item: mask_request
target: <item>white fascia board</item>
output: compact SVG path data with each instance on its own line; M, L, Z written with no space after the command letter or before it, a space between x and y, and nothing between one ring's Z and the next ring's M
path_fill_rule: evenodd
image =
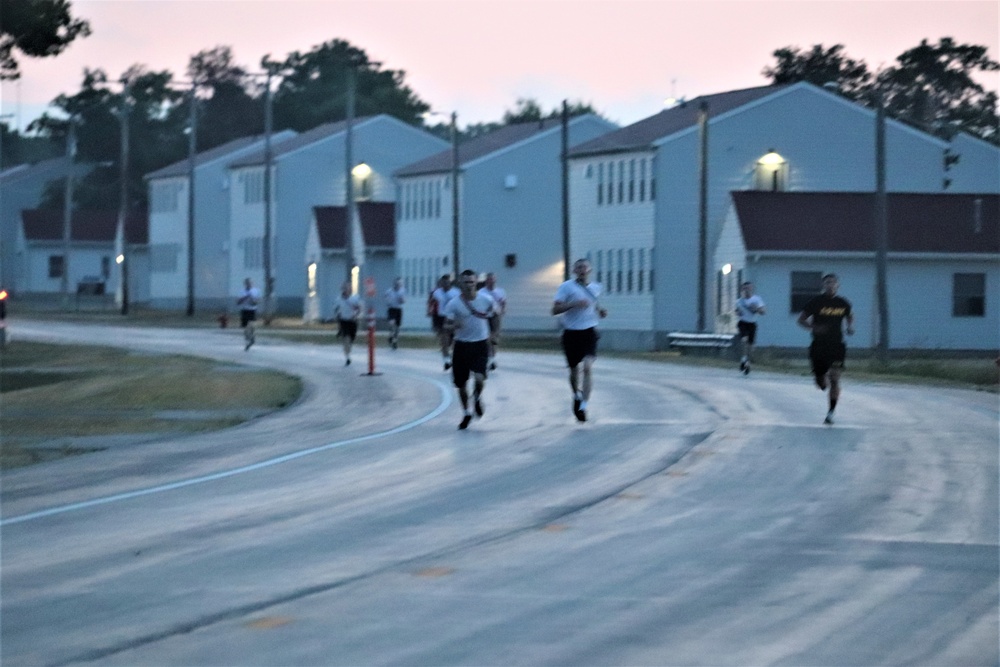
M875 251L804 251L746 250L745 254L755 260L764 259L820 259L843 260L874 260L876 255ZM985 253L889 252L886 258L892 260L946 261L1000 261L1000 253Z
M805 82L799 82L787 88L745 104L718 115L709 117L709 127L719 121L723 121L763 104L768 103L790 93L803 89L813 93L823 95L831 100L866 116L874 123L876 112L846 98ZM887 116L886 124L935 144L942 149L947 148L950 144L946 141L933 136ZM654 141L652 145L656 148L698 131L697 123L689 127Z

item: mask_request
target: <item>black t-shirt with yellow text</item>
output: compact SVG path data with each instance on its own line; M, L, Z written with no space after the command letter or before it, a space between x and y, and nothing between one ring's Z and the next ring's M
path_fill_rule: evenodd
M812 318L813 329L812 334L815 341L823 343L841 343L843 340L842 321L851 314L851 303L839 295L831 296L824 293L812 299L805 305L803 312Z

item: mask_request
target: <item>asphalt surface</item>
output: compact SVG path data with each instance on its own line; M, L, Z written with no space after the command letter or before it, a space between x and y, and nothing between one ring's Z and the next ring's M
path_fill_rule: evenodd
M108 344L278 368L302 376L306 393L294 406L229 430L127 446L11 471L0 482L0 664L19 665L998 665L1000 638L998 607L998 396L992 393L852 381L848 369L836 425L824 427L825 397L806 377L599 358L588 423L574 420L562 356L501 352L485 393L486 415L461 432L457 398L434 350L378 350L376 376L365 375L364 350L356 347L354 364L345 368L340 349L263 338L247 353L237 331L122 328L14 321L11 338Z

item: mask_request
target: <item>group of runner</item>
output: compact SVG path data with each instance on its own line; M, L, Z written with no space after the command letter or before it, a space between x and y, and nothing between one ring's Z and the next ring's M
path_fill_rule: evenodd
M450 275L442 275L427 300L427 312L438 340L444 371L450 370L464 411L458 429L466 430L474 418L482 417L485 411L482 395L489 371L497 368L496 353L507 302L506 292L497 285L495 273L487 273L482 283L474 270L466 269L453 285ZM601 284L590 281L591 265L587 259L578 259L572 266L573 278L562 283L555 293L551 313L559 317L562 330L561 343L569 371L573 415L579 422L586 422L599 337L598 324L609 312L600 302ZM822 277L822 293L810 300L798 316L797 324L812 333L809 356L816 385L823 391L829 390L826 424L832 424L840 393L840 380L847 354L843 334L854 335L854 319L850 302L838 295L839 277L831 273ZM766 306L751 282L744 282L735 309L741 345L740 372L749 375L757 330L757 318L766 313ZM351 364L350 351L357 332L357 321L364 309L360 296L352 293L351 284L346 281L334 306L334 314L338 321L338 335L343 341L346 366ZM389 343L393 349L397 349L406 289L398 277L384 295L390 328ZM253 324L260 295L248 277L238 300L248 350L254 341ZM467 388L470 378L473 382L471 397Z

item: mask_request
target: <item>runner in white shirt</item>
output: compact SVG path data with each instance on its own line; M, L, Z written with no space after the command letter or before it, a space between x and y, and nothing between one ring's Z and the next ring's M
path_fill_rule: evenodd
M472 420L473 413L470 409L467 385L470 374L474 377L474 409L476 417L482 417L484 413L481 397L487 376L487 366L489 354L489 319L494 311L494 300L482 292L476 293L476 274L470 270L462 271L459 281L461 289L459 296L449 301L444 309L445 328L452 332L454 337L454 347L452 371L453 381L458 391L464 413L459 429L464 431Z
M607 310L599 305L598 298L601 292L600 284L586 282L591 269L589 261L585 259L578 259L573 266L574 279L562 283L556 292L551 314L561 316L563 328L562 344L569 368L569 379L573 395L573 413L580 422L587 420L586 412L592 388L592 365L596 359L598 334L597 329L599 321L607 316ZM582 363L583 370L581 383L579 368Z
M738 329L743 348L740 369L745 375L749 375L752 356L752 349L756 339L757 325L757 316L766 313L765 303L759 295L754 294L753 284L748 281L741 284L741 297L736 301L735 310L738 316Z
M507 299L506 290L496 285L496 273L490 272L485 275L485 284L479 291L491 297L495 303L494 314L489 320L490 332L490 339L489 370L496 370L496 351L499 341L503 315L506 311Z
M257 288L253 286L251 279L247 277L244 282L244 288L241 292L237 300L237 304L240 308L240 326L244 329L245 347L245 351L249 349L255 342L255 321L258 307L261 297L261 293Z
M432 327L438 337L445 372L451 368L451 332L444 327L445 320L443 314L445 307L450 300L458 296L462 292L456 287L452 286L451 276L446 274L439 279L437 288L432 291L428 298L428 315L432 317Z
M340 297L334 302L334 315L338 321L338 330L337 337L341 338L345 357L345 366L350 365L351 361L350 354L352 345L357 335L357 323L363 309L363 302L358 294L352 294L351 282L343 282Z
M405 303L406 291L401 278L397 277L394 282L393 287L387 290L384 295L387 305L387 317L390 328L389 342L392 349L398 349L398 338L402 320L403 310L403 304Z

